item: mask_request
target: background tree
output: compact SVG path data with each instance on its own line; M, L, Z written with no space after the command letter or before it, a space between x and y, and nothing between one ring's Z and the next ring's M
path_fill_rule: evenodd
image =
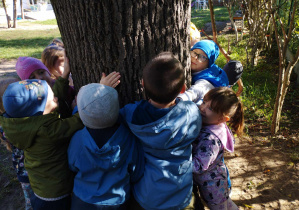
M290 78L292 71L294 67L298 61L299 57L299 48L297 48L295 55L292 56L289 63L287 63L287 54L289 50L289 43L296 37L294 33L295 25L296 25L295 20L296 8L299 0L293 0L291 5L289 19L284 22L283 19L284 13L280 11L280 5L274 6L276 5L274 0L269 2L269 8L271 12L273 27L274 25L275 35L277 43L279 58L279 76L277 94L274 109L271 129L271 133L275 134L279 129L280 120L282 108L284 101L290 82Z
M3 7L6 15L8 28L12 27L11 26L10 21L11 19L9 15L8 14L6 6L5 0L2 0Z
M223 5L227 8L232 27L234 29L235 35L235 41L237 44L238 40L238 30L236 26L235 22L233 18L235 13L237 9L235 8L238 8L239 1L237 0L223 0Z
M251 49L250 54L250 64L254 66L257 65L259 56L261 51L266 50L269 42L268 36L271 32L270 31L271 22L269 10L268 5L269 0L252 1L250 0L243 0L242 2L245 15L245 19L249 32L250 37L248 43L248 48Z
M98 1L91 1L53 0L51 1L57 20L58 26L70 60L70 65L76 89L90 82L99 82L100 78L101 72L109 73L113 71L117 71L121 73L121 83L118 88L121 105L143 98L140 80L142 75L142 69L151 58L162 51L170 51L175 54L185 67L189 85L190 83L190 73L189 69L190 63L189 51L190 45L189 39L190 17L191 12L190 1L176 0L160 0L146 1L120 0L112 1L108 0Z
M13 0L13 28L16 28L17 26L17 0Z

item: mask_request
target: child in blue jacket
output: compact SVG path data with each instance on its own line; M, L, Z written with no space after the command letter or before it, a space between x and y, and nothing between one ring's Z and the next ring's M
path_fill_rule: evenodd
M185 101L192 101L199 105L200 105L205 94L210 90L216 87L224 87L229 85L229 81L226 72L216 65L215 62L219 55L219 48L216 43L210 40L203 40L196 43L191 49L191 62L192 82L192 86L186 91L178 96Z
M138 138L142 144L145 157L145 164L144 175L133 187L133 194L137 203L129 209L183 209L190 203L192 195L192 151L191 144L198 135L201 128L201 117L200 112L196 104L190 101L183 101L175 99L179 93L185 90L185 81L184 70L180 62L169 52L165 52L159 54L148 63L143 71L143 85L149 100L142 100L133 104L128 104L121 110L121 114L131 130Z
M111 87L96 83L92 83L81 88L77 97L77 103L79 115L85 127L83 129L76 132L72 139L68 149L68 159L70 169L76 173L73 190L72 205L71 209L126 209L130 197L131 183L138 181L143 174L144 158L141 145L127 127L122 124L117 122L119 114L119 104L117 91Z

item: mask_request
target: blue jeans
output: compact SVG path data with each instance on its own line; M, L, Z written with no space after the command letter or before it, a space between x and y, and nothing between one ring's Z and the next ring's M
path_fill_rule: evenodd
M71 195L68 196L62 199L54 201L46 201L39 198L34 195L36 194L33 193L30 199L33 210L69 210L71 206Z

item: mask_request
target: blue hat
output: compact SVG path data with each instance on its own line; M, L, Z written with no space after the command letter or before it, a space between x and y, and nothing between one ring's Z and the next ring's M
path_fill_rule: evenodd
M197 42L191 49L192 52L195 49L200 49L205 53L209 60L209 64L208 67L211 67L215 62L219 55L219 48L215 42L210 40L204 40Z
M28 117L33 116L42 115L44 111L46 105L48 94L48 85L46 81L42 80L33 79L31 80L25 80L18 82L13 83L8 86L3 96L3 105L6 112L9 117L16 118Z

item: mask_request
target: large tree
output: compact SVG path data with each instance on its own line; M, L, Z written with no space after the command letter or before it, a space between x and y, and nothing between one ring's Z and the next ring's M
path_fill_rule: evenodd
M98 82L100 79L101 72L109 73L113 71L118 71L122 74L121 83L118 88L121 106L135 100L139 100L143 97L142 88L140 81L142 74L142 69L152 57L163 51L172 51L182 63L186 70L186 75L190 82L190 73L189 69L190 63L189 51L190 47L189 40L190 16L191 12L190 1L176 0L143 0L139 1L127 0L117 0L113 1L107 0L98 1L68 0L52 0L51 2L55 13L60 31L66 48L67 54L70 60L70 65L76 89L90 82Z

